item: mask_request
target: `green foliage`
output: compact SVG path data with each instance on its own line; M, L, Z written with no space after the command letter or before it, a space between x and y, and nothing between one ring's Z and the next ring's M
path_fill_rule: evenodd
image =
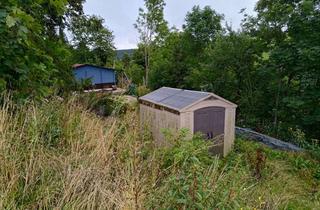
M143 66L141 66L133 62L132 61L126 70L125 70L128 76L134 84L141 85L143 84L144 70Z
M0 55L1 69L1 77L2 83L8 89L19 91L15 94L24 97L27 95L38 96L48 95L49 91L48 86L53 83L50 77L55 70L53 67L53 60L46 52L43 46L45 42L39 35L42 32L40 23L33 17L20 8L23 5L18 5L18 2L12 1L1 3L2 13L0 21L1 27L0 33L1 41Z
M186 34L192 37L193 40L199 45L204 46L214 41L215 40L217 35L222 32L222 28L221 23L223 16L219 14L208 6L206 6L202 9L198 6L193 6L192 11L187 13L186 18L186 22L183 26L183 28Z
M156 45L161 43L168 32L168 28L167 23L164 19L164 8L165 4L164 0L144 0L144 3L146 10L139 8L139 15L137 20L134 26L138 31L140 35L140 40L141 42L139 47L143 48L144 66L145 70L144 85L148 86L149 78L149 70L151 54L153 53L153 47Z
M53 94L66 95L74 86L74 80L71 66L76 62L80 63L93 62L104 65L108 62L110 63L113 57L113 37L111 32L103 26L103 19L94 16L90 17L84 16L82 6L83 0L67 0L45 1L40 0L32 1L26 1L10 0L0 2L0 60L1 64L0 73L0 91L6 90L10 90L17 100L24 99L30 97L40 99ZM90 61L85 60L81 50L76 50L69 44L65 35L65 28L71 29L71 35L78 38L73 41L87 41L82 45L77 42L77 44L86 49L91 54ZM72 24L72 20L78 20L79 24ZM83 30L87 30L87 34L83 35ZM81 25L84 21L85 26Z
M145 95L150 92L150 88L149 90L146 86L141 85L143 86L138 86L137 89L137 96L139 97Z
M7 89L12 91L16 99L23 99L29 97L40 98L45 97L55 92L61 94L69 90L73 79L71 70L70 49L65 40L63 31L67 24L64 18L73 16L82 12L81 1L68 1L64 0L54 1L33 1L31 2L11 0L0 3L0 42L1 46L0 51L0 61L2 64L0 70L1 89Z
M183 27L184 31L179 33L177 29L172 29L170 33L166 36L163 43L157 47L157 50L155 51L150 59L150 87L154 89L162 86L166 86L184 88L191 88L199 89L199 86L193 83L194 81L190 75L193 69L201 70L199 65L201 61L209 57L205 57L204 52L208 45L210 46L222 32L221 22L223 17L207 6L202 9L198 6L196 6L187 14L186 23Z
M82 104L90 110L101 116L105 116L104 117L112 115L113 116L123 116L127 111L129 107L129 105L122 96L111 96L113 95L107 93L105 94L88 93L80 96L78 100Z
M73 86L73 88L72 89L77 91L82 92L85 90L87 90L91 88L92 86L92 80L90 79L83 79L79 81L74 81Z
M136 85L143 85L143 79L145 74L144 65L145 64L144 61L143 53L141 50L141 48L140 48L136 50L135 50L132 56L127 55L129 54L124 54L124 55L121 61L117 63L117 68L123 70L130 81L132 83Z
M196 89L200 88L207 91L215 93L239 105L240 112L238 116L238 121L252 122L261 110L257 109L261 102L263 96L259 88L260 82L260 76L256 73L257 63L262 51L261 47L256 39L241 33L230 32L228 35L218 37L216 41L212 47L208 47L204 52L204 59L201 64L200 68L193 69L188 79L193 88Z
M178 32L172 31L166 38L164 44L155 51L151 59L151 66L149 84L150 82L150 87L154 89L159 88L163 86L176 87L185 87L185 77L189 74L188 70L189 66L188 67L187 57L189 53L187 48L185 48L184 43L184 39L183 35Z
M273 133L279 136L279 132L284 129L288 130L297 125L299 129L306 133L307 139L314 138L318 138L319 134L316 128L320 126L318 119L319 119L318 100L320 87L318 82L319 74L319 63L316 55L319 49L319 28L320 13L318 7L320 1L303 1L299 0L295 1L268 1L260 0L257 5L258 17L249 17L244 24L246 31L264 42L269 52L269 58L263 62L261 66L258 70L268 79L263 86L265 97L273 99L265 101L266 107L273 110L271 116L266 115L265 118L272 118L273 124ZM285 134L281 136L287 137Z
M139 8L139 15L135 25L134 23L135 28L139 31L141 41L145 45L149 45L154 41L160 41L166 33L168 30L167 22L164 20L164 16L163 9L164 11L165 2L162 0L144 0L144 3L146 11L142 8Z
M208 156L208 145L204 143L202 139L196 138L192 140L178 141L170 149L164 150L162 170L166 173L167 177L161 184L158 189L154 199L156 199L155 203L151 204L152 208L157 208L157 207L173 209L179 208L194 209L202 209L208 206L212 205L208 199L212 193L212 189L208 186L210 182L211 177L207 176L206 172L207 166L212 164L213 168L217 167L218 160Z
M267 148L259 144L243 140L237 139L234 150L226 158L218 159L208 155L208 143L196 137L192 140L187 140L184 135L178 135L177 138L171 139L171 147L159 151L159 157L161 160L161 173L152 192L148 197L147 208L180 209L209 209L213 208L240 209L262 209L266 208L271 209L280 209L290 205L293 208L313 208L319 204L319 191L315 190L314 195L314 199L311 203L308 198L305 198L299 186L303 186L312 190L319 186L317 161L311 158L306 154L295 154L278 151ZM260 166L261 155L263 155L263 164ZM285 199L284 196L290 196L289 200ZM257 168L260 173L259 178L257 175ZM301 198L296 196L301 193ZM291 196L292 189L294 196Z
M0 92L4 92L6 88L6 81L5 80L1 78L0 81Z
M222 27L221 22L224 17L208 7L201 8L197 6L187 13L183 30L179 31L173 28L164 37L162 42L154 44L152 52L148 57L148 67L150 75L148 79L150 89L156 89L163 86L210 91L232 101L238 105L237 114L237 124L260 131L287 141L297 142L306 147L314 139L319 139L320 115L319 105L320 91L319 75L320 63L318 57L320 52L319 39L320 21L319 1L298 0L292 1L279 0L275 1L259 0L256 6L257 16L251 16L244 14L241 31L235 32L230 26ZM304 139L292 135L292 130L300 130ZM145 46L142 41L138 51L143 52ZM145 62L140 61L139 65L146 66ZM139 71L135 70L136 74L129 73L136 76Z
M95 16L91 16L81 15L83 16L73 18L71 22L70 30L72 33L72 44L75 49L73 53L74 53L74 63L89 63L103 66L107 65L111 65L114 57L114 50L113 41L114 37L109 29L104 26L104 20L100 17Z

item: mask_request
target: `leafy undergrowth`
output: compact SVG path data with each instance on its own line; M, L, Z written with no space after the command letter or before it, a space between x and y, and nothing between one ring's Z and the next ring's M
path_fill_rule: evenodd
M31 103L21 106L14 105L9 99L5 99L0 112L0 209L164 209L303 209L320 209L319 181L320 177L319 161L306 153L291 153L271 150L256 143L237 139L233 150L227 157L219 159L208 155L208 144L196 136L192 141L185 139L184 131L170 136L171 148L156 148L149 133L145 132L141 135L137 111L130 109L119 117L102 118L88 110L74 98L63 101L54 99L40 104Z

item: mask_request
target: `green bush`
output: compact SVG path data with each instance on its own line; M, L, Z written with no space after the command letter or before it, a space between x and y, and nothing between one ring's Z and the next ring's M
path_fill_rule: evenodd
M210 200L208 200L212 192L212 188L209 186L211 177L207 176L206 175L210 167L217 168L218 160L208 154L209 145L198 137L191 140L186 140L178 139L181 141L175 141L172 147L165 149L161 151L161 168L166 177L161 182L155 191L153 197L150 199L149 208L159 208L160 206L165 209L180 209L183 207L187 209L202 209L206 206L210 206ZM216 173L215 169L210 172Z
M122 116L127 112L129 104L128 104L122 96L112 96L111 94L105 93L100 94L94 93L85 93L87 94L83 94L78 98L80 103L84 104L89 110L93 111L97 114L101 116Z
M142 86L138 86L137 89L137 96L139 97L145 95L150 92L151 92L150 89L143 85Z

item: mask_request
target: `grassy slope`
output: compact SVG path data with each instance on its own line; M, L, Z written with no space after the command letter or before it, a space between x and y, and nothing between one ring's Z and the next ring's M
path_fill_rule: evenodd
M314 176L317 176L319 172L319 162L311 158L308 154L302 153L292 153L272 150L259 144L248 141L242 141L237 138L235 149L225 161L231 161L235 159L242 158L243 166L249 170L255 167L253 162L252 164L252 157L248 157L252 154L255 154L256 149L262 148L266 157L265 167L262 171L262 179L254 181L254 185L251 190L248 197L252 201L260 201L257 203L276 204L279 208L298 209L316 209L320 207L319 180Z
M55 100L39 105L30 104L26 106L14 107L9 100L0 109L0 209L34 209L55 208L76 209L99 208L134 209L149 208L208 209L215 207L222 209L254 209L276 209L280 208L295 209L320 209L319 174L319 162L306 153L295 154L271 150L255 143L237 139L233 152L224 159L218 159L207 155L207 145L197 137L192 141L185 141L183 133L173 135L168 139L173 143L173 148L163 149L154 148L149 133L141 136L136 112L133 110L121 117L100 118L88 111L74 99L63 102ZM254 174L257 163L256 151L262 147L262 153L266 158L261 167L261 178L257 179Z

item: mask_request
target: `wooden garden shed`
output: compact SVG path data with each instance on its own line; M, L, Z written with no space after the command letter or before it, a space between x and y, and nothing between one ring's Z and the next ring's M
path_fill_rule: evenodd
M148 126L150 129L155 140L158 145L167 145L163 132L164 129L175 131L184 128L188 129L191 135L199 132L204 135L205 138L212 141L214 146L210 149L212 153L225 156L231 149L234 142L235 134L235 117L237 105L219 96L212 93L206 92L186 90L166 87L163 87L154 91L139 98L140 110L140 120L143 126Z

